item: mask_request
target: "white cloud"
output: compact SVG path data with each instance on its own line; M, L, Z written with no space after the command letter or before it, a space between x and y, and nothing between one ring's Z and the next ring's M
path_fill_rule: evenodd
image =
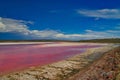
M18 32L24 34L28 34L29 32L28 28L26 24L28 22L25 21L12 19L4 18L0 18L0 32Z
M114 28L120 30L120 26L118 26L116 27Z
M77 10L77 14L78 13L85 16L91 17L95 17L97 19L101 18L108 19L120 19L120 9L102 9L98 10Z
M11 33L15 32L15 34L22 34L23 36L30 37L34 39L53 39L68 40L74 40L89 39L93 39L108 38L115 38L119 37L120 39L120 37L119 33L120 34L119 30L111 30L101 31L85 30L85 33L81 34L65 34L59 31L53 30L30 30L28 26L27 25L29 22L21 20L10 19L6 18L0 18L0 32L4 32L4 33L8 32Z
M16 20L15 19L3 18L1 16L0 21L0 32L14 32L20 34L29 36L39 38L55 38L55 35L58 34L59 34L59 32L54 30L30 30L28 26L27 25L28 23L32 23L30 21Z
M116 34L120 34L120 30L107 30L107 32Z
M91 30L84 30L89 33L90 32L94 32Z
M118 30L111 30L99 31L94 31L90 30L90 32L85 33L87 34L91 35L89 34L95 35L99 38L120 38L120 31Z
M48 12L52 13L56 13L60 11L57 10L52 10Z

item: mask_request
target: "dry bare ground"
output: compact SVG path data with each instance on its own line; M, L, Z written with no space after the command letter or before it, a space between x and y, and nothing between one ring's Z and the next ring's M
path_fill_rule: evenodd
M120 47L119 47L117 48L116 48L110 51L103 55L103 57L102 57L91 65L82 71L70 78L68 79L71 80L120 80Z

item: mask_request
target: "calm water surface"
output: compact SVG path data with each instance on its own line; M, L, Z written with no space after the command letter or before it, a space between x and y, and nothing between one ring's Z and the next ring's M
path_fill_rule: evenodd
M6 73L14 71L23 69L34 66L43 65L51 63L62 60L75 55L78 54L82 53L83 52L88 48L100 47L100 45L87 45L71 46L65 46L49 47L43 47L41 46L45 44L24 44L20 45L16 44L17 45L0 45L0 74Z

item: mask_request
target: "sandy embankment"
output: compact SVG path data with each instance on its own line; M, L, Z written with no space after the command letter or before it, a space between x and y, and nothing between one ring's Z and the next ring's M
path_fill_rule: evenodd
M66 80L120 80L120 46L118 47L113 49L109 51L105 54L99 59L89 66L83 70L73 76Z
M111 45L99 48L95 48L87 50L85 53L77 55L71 58L55 63L45 66L41 67L31 67L30 69L19 72L17 72L6 75L0 77L0 80L65 80L69 77L72 76L80 71L92 63L99 58L106 52L114 48L115 47L117 46L109 46Z

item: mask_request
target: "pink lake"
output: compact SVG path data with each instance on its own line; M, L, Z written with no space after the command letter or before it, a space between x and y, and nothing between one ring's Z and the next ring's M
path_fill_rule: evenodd
M43 45L50 44L57 44L55 43L40 43L38 44L17 44L11 45L13 44L7 45L0 45L0 74L3 74L11 72L18 70L20 70L28 68L34 66L40 66L48 64L62 60L66 59L67 58L71 57L77 54L79 54L83 52L88 48L90 48L99 47L103 45L91 45L87 44L83 45L76 45L62 46L42 47ZM56 43L59 44L63 44L61 43Z

